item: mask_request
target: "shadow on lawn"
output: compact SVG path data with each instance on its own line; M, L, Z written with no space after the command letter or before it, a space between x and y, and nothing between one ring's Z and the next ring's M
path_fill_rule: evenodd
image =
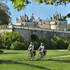
M6 54L23 54L23 52L5 52L7 53L3 53Z
M52 61L61 62L70 63L70 60L64 60L52 59L39 59L35 61Z
M39 68L45 70L51 70L45 67L34 65L22 62L20 62L9 60L0 60L0 64L4 63L9 64L24 64L22 65L30 66L35 68Z

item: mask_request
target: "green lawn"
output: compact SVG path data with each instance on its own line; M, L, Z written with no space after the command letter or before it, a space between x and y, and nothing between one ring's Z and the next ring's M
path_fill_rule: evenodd
M29 51L20 50L22 51L18 50L19 51L15 50L4 50L4 54L0 54L0 70L69 70L70 68L70 56L68 57L58 57L61 56L66 56L70 54L70 51L65 51L53 50L49 50L47 51L47 55L43 58L41 60L37 60L39 59L38 54L40 52L36 51L37 53L37 55L35 56L33 61L29 61L28 52Z

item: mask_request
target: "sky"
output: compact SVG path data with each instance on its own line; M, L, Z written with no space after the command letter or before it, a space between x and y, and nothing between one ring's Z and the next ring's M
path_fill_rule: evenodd
M28 16L29 17L29 19L32 14L32 12L36 20L39 16L42 20L43 19L49 18L48 19L52 16L53 16L53 14L59 13L63 16L68 15L66 14L70 13L70 4L69 2L66 6L62 5L56 6L52 5L40 4L36 2L31 2L33 3L29 4L24 8L20 11L18 11L15 9L14 8L12 5L12 2L8 0L6 4L8 5L9 9L10 13L11 11L12 23L15 24L16 24L16 18L20 18L19 17L24 15L25 12ZM67 18L68 22L69 25L70 23L70 18Z

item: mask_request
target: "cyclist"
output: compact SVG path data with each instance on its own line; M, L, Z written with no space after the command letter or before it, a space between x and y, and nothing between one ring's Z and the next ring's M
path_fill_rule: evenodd
M40 52L40 57L42 57L46 54L46 50L44 50L44 46L42 42L40 46L38 49Z
M31 42L28 48L30 57L33 57L34 55L34 46L32 42Z

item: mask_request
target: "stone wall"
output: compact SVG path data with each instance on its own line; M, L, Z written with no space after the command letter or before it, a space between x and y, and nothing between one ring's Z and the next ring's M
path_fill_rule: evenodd
M12 28L9 28L8 25L0 25L0 34L4 33L5 32L12 32Z
M0 34L4 33L5 32L10 32L14 31L15 32L19 32L26 40L30 41L31 39L31 35L35 34L36 35L40 38L39 39L45 38L46 39L50 40L52 36L53 37L55 35L59 36L60 37L65 38L70 37L70 31L61 31L49 30L38 28L33 28L20 26L15 26L15 25L11 28L12 27L2 28L0 30Z
M23 27L21 28L14 28L14 32L19 32L25 39L30 41L31 39L31 35L35 34L36 35L40 38L39 39L45 38L46 39L50 40L52 36L53 37L55 35L56 35L60 37L65 38L70 37L70 32L68 31L61 31L49 30L42 29L36 28L29 28Z

